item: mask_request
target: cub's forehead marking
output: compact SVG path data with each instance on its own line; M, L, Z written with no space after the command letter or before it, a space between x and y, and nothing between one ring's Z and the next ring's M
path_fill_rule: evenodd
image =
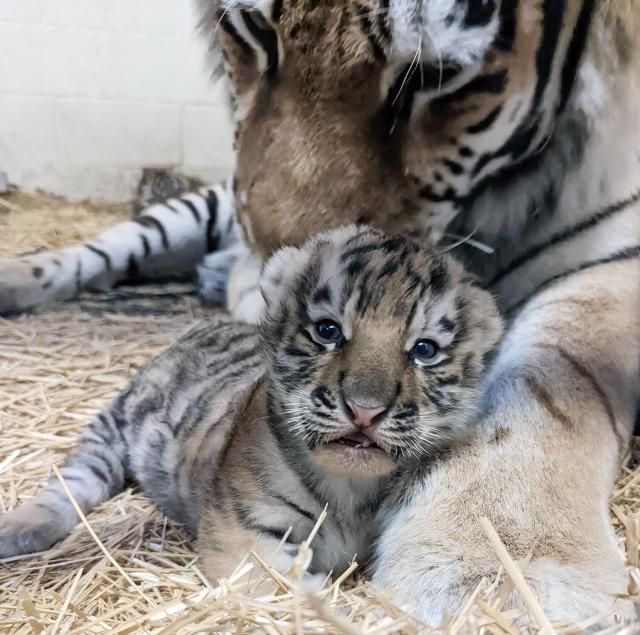
M428 290L425 296L418 301L416 310L408 330L408 335L405 345L405 350L410 351L416 340L426 337L437 338L441 346L447 346L452 342L455 336L454 330L449 327L449 322L454 320L456 316L455 288L451 288L442 294L435 294Z

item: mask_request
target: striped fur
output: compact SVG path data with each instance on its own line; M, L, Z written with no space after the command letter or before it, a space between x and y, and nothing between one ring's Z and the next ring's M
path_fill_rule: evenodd
M280 571L286 571L326 503L330 513L314 542L311 576L344 569L355 555L365 559L371 548L375 514L386 488L402 488L397 472L412 470L436 451L468 436L485 358L501 334L501 321L491 295L475 286L454 261L414 241L351 225L313 238L303 249L283 249L267 263L262 289L269 303L264 322L259 329L220 314L192 329L139 373L111 405L96 417L63 467L62 475L85 512L124 489L126 479L133 478L169 516L181 522L198 540L206 574L213 580L229 574L247 550L256 549ZM0 519L0 558L44 549L69 533L78 518L55 477L34 500ZM363 441L345 443L359 429L347 403L382 402L386 410L359 434ZM329 318L341 324L343 338L329 344L319 336L318 323ZM433 359L423 360L413 353L415 342L426 338L439 344Z
M223 305L225 301L225 288L230 269L237 257L237 236L233 213L233 203L230 185L218 185L149 206L130 220L110 228L93 240L83 245L72 246L56 252L44 252L25 255L17 259L0 259L0 313L14 313L49 303L75 297L84 289L107 289L124 280L171 277L194 271L199 264L204 299L211 303Z
M257 281L261 263L283 244L301 245L314 233L347 221L366 222L393 233L422 229L453 243L465 266L494 291L511 322L506 341L496 359L484 397L480 440L467 452L438 463L403 501L405 505L381 540L376 583L394 591L424 617L436 621L462 604L482 574L493 575L498 565L476 521L486 514L515 554L532 558L524 573L552 619L579 620L612 609L614 598L626 591L625 574L608 520L608 497L631 434L640 390L640 200L640 119L640 10L634 0L367 0L346 2L281 0L198 0L208 41L230 81L237 123L236 215L249 251L237 257L228 292L243 317L254 319L263 311Z

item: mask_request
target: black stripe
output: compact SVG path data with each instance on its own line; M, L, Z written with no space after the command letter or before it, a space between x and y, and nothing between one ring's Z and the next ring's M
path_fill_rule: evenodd
M90 431L97 436L104 442L106 446L111 446L115 440L115 432L111 424L103 413L98 413L96 420L94 420L90 426Z
M560 99L557 109L558 113L563 111L566 105L572 90L577 74L577 69L582 57L586 44L595 8L595 0L583 0L581 11L575 26L573 35L565 57L565 61L562 69Z
M450 107L453 103L478 94L499 94L503 92L507 84L508 72L506 69L494 73L477 76L460 88L451 94L433 100L432 107L438 107L442 109Z
M535 114L531 114L531 119L525 119L523 123L503 145L500 149L493 153L482 155L478 160L472 171L473 177L477 176L484 167L492 161L510 155L509 163L513 164L525 156L530 149L533 141L539 130L539 122Z
M448 332L454 332L456 328L455 322L446 316L442 316L437 324L444 330Z
M112 262L110 256L104 251L100 249L89 244L84 246L104 260L105 266L108 271L112 271Z
M389 25L389 0L381 0L381 8L378 13L377 20L378 29L382 37L388 42L392 42L392 36L391 31Z
M271 28L263 28L257 24L248 11L241 11L241 15L245 25L250 33L258 42L267 55L267 61L266 76L268 80L273 81L277 75L278 67L278 41L277 36Z
M140 225L144 227L153 227L158 230L160 234L163 247L166 251L169 247L169 243L168 238L166 231L164 227L160 221L151 216L140 216L133 219L133 221Z
M239 378L246 377L248 373L257 369L262 366L262 361L259 357L255 356L246 363L238 366L232 371L228 371L224 373L220 373L219 378L217 378L217 389L221 391L229 385L233 383L233 381Z
M283 0L275 0L272 7L271 14L271 18L273 22L279 22L282 16L283 8Z
M517 21L516 14L518 7L517 0L501 1L500 12L500 27L496 41L496 45L499 50L507 52L512 50L515 41Z
M335 404L331 402L327 396L328 389L324 386L320 386L312 391L311 395L312 399L316 399L322 403L327 409L332 410L335 406Z
M469 29L482 27L487 25L491 20L494 17L496 6L495 0L477 0L473 1L467 2L467 9L463 21L463 26Z
M187 199L183 198L179 200L189 209L195 220L199 226L202 220L199 212L197 208L193 202Z
M208 190L206 200L209 216L207 220L206 235L206 250L208 254L218 249L219 237L215 231L217 218L218 200L217 196L213 190Z
M138 264L133 254L130 253L127 266L127 275L126 273L128 279L134 279L138 277L140 272Z
M108 485L112 482L108 475L99 468L91 464L87 464L86 467L100 480L105 484ZM91 455L93 459L97 455Z
M448 169L452 175L457 176L464 172L464 167L459 163L455 161L448 159L443 159L442 162Z
M428 288L435 295L441 295L448 286L449 286L450 282L448 271L444 261L440 259L435 259L432 265L431 271L429 273Z
M389 90L380 114L385 131L390 135L394 124L397 120L408 121L412 109L415 93L421 90L433 90L448 83L460 73L461 69L458 65L443 66L420 64L407 64L399 73Z
M454 375L449 375L441 377L436 377L435 380L436 384L440 387L444 386L459 385L460 381L459 377Z
M139 236L141 240L143 248L144 255L145 257L149 257L151 253L151 248L148 240L146 236L142 234L139 235Z
M301 329L298 334L300 334L312 344L317 352L324 352L325 348L321 345L317 343L305 329Z
M494 277L488 284L489 287L496 285L515 270L536 257L549 248L571 239L579 234L592 228L604 220L618 213L623 211L633 204L640 202L640 190L633 195L598 212L587 219L571 227L565 229L552 236L546 241L531 248L515 259L499 272Z
M82 263L80 257L78 257L76 265L75 276L75 290L77 296L81 292L82 288Z
M424 396L433 404L440 415L445 415L450 409L450 405L446 401L446 396L438 389L434 386L426 386L422 388Z
M245 525L245 527L252 529L260 533L268 535L281 542L283 538L288 530L276 528L268 527L252 521L248 521ZM284 542L290 542L288 540Z
M530 151L532 142L539 130L539 109L553 69L553 63L563 26L564 6L556 0L543 0L542 37L536 55L536 72L537 82L531 105L526 116L510 138L496 152L482 156L472 171L475 177L490 161L510 155L510 162L514 163L522 158Z
M288 355L294 357L302 357L307 358L311 356L310 353L294 346L289 346L284 349L284 352Z
M496 120L500 114L502 110L502 105L499 105L491 111L485 118L475 124L468 126L466 130L469 134L478 134L488 129Z
M312 298L312 302L315 304L324 303L322 302L330 303L332 298L331 289L327 283L314 291Z
M177 208L169 201L165 201L164 204L169 210L177 214L181 214L181 210Z
M542 27L543 33L536 57L536 67L537 85L530 111L530 115L536 111L540 105L552 71L553 62L562 30L565 10L565 3L554 0L543 0L543 22Z
M416 313L417 309L417 302L414 302L411 307L409 311L407 313L405 319L405 328L409 330L411 323L412 323Z
M271 536L278 540L282 540L287 531L283 529L268 527L263 525L252 518L250 511L241 501L239 493L235 488L229 487L231 492L232 506L233 510L240 525L247 529L257 531Z
M359 3L356 3L356 9L360 19L361 29L367 37L375 58L383 62L386 58L385 53L378 40L375 33L373 32L373 28L368 16L369 11L366 7Z
M250 58L254 58L254 52L252 48L239 34L236 29L226 15L226 13L221 13L219 16L219 24L223 29L235 42L240 48L244 55Z
M570 277L573 275L595 267L612 263L640 258L640 245L636 246L623 249L609 256L602 258L584 262L578 266L559 274L554 275L536 286L534 290L527 295L513 307L509 311L510 314L514 314L525 304L538 293L560 281Z
M435 203L448 202L455 202L458 198L456 191L452 187L448 187L442 194L438 194L429 186L424 186L419 192L420 197Z
M304 517L314 523L317 518L317 516L305 510L298 505L294 502L290 500L279 494L273 493L272 494L273 497L281 501L283 504L292 509L300 515Z

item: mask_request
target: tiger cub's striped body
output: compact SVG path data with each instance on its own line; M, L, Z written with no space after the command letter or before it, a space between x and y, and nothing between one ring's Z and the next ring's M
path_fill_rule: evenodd
M455 262L409 240L353 226L321 234L301 249L289 248L277 253L268 263L261 283L269 309L259 329L220 315L197 326L147 366L93 423L61 471L79 503L86 510L122 490L126 475L132 476L163 509L197 535L205 571L213 579L227 575L249 549L256 549L280 571L286 570L327 502L330 515L315 538L312 573L343 569L356 554L363 559L371 549L374 517L386 487L393 487L398 470L410 470L440 448L468 434L485 357L501 334L501 322L490 294L475 287ZM77 518L55 478L32 502L0 519L0 557L44 549L68 533ZM280 552L277 548L290 526L292 530Z

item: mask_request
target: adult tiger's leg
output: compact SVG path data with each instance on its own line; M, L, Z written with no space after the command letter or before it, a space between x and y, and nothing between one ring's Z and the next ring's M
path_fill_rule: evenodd
M260 276L263 263L259 257L255 254L243 243L239 243L237 249L237 258L231 270L227 285L226 307L235 319L253 324L258 324L265 308L265 302L260 289Z
M628 579L610 522L608 501L619 465L633 430L640 387L638 380L640 337L640 259L630 259L598 264L562 280L530 301L512 325L488 379L477 439L451 458L440 460L398 499L399 511L388 508L382 520L385 528L379 544L374 580L377 586L392 590L400 603L412 606L428 621L437 622L460 606L484 575L491 579L498 571L498 560L480 526L479 518L487 516L515 559L531 559L521 565L526 579L550 619L577 621L617 607L629 615L633 606L615 597L626 593ZM523 604L515 591L510 600L514 604Z
M171 275L193 271L207 253L225 249L237 241L233 211L233 195L231 187L222 185L203 189L200 193L187 194L179 199L170 199L164 203L150 206L132 220L116 225L86 244L68 247L58 251L0 260L0 315L24 310L45 304L75 297L84 289L107 289L124 280Z

